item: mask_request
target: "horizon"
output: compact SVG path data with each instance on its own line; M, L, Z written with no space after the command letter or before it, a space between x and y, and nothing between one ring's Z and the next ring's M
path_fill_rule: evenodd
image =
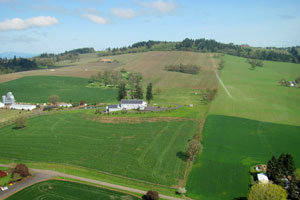
M149 40L178 42L186 38L197 39L201 38L212 39L224 43L233 43L239 45L245 44L255 47L288 47L300 45L300 15L298 11L300 2L293 0L282 2L277 0L270 2L265 0L256 2L248 1L240 2L231 0L225 3L219 1L205 2L192 0L187 3L180 0L136 0L122 1L118 0L112 2L104 0L72 0L61 2L54 0L32 0L28 1L20 0L0 0L0 40L1 44L0 53L14 52L19 53L40 54L45 52L50 53L61 53L68 50L86 47L92 47L96 50L103 50L109 47L113 48L131 45L136 42Z

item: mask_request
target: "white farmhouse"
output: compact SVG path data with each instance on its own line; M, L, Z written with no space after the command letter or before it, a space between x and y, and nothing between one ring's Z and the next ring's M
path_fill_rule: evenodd
M111 112L118 111L122 110L121 104L112 104L108 106L107 105L106 110L107 112Z
M121 100L121 105L122 109L127 110L134 109L145 110L145 109L147 106L147 102L146 102L142 100L123 100L125 99Z
M10 104L10 109L23 110L30 110L30 111L34 109L36 109L36 105L22 104L12 104L11 106Z
M269 180L267 176L263 173L259 173L258 175L257 173L257 178L259 183L261 183L265 184L269 183Z
M0 102L0 108L2 108L6 105L4 103Z
M7 104L10 105L15 103L15 99L12 93L13 92L8 92L6 96L4 96L6 95L2 96L2 101L6 106Z

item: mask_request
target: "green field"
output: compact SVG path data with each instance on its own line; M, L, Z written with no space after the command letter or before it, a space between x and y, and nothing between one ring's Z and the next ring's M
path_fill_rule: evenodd
M6 199L9 200L20 200L18 199L27 200L41 200L39 199L48 200L56 199L63 200L84 200L89 199L94 200L98 199L105 200L131 200L140 199L140 198L126 194L97 187L87 185L73 182L54 180L49 180L47 181L41 182L33 185L18 192Z
M283 78L289 81L293 81L300 76L300 64L266 61L264 61L264 65L262 68L258 67L254 70L250 70L250 64L243 58L225 55L224 58L225 64L224 68L221 72L221 77L225 85L228 89L234 99L231 99L220 84L218 96L210 108L210 113L214 114L234 116L269 122L293 125L300 125L300 89L280 86L278 82Z
M102 123L85 119L94 115L87 114L83 111L79 112L70 112L37 117L30 119L27 127L20 130L13 129L14 125L6 126L0 130L1 159L17 159L27 161L63 163L99 170L115 174L160 184L169 185L177 184L179 179L183 179L186 163L176 156L177 153L185 150L188 140L192 138L198 127L198 123L190 120L176 121L171 120L159 122L147 122L131 124L127 123Z
M283 125L263 122L234 117L214 115L209 115L206 121L203 133L203 144L204 148L202 153L196 160L188 180L187 186L188 196L197 199L213 200L228 199L232 199L242 197L246 197L248 190L248 186L251 182L251 177L249 173L250 167L256 164L265 163L274 155L279 156L281 152L293 154L296 166L300 168L300 150L299 146L300 136L300 126Z
M21 78L11 81L3 83L0 83L0 90L3 95L10 91L13 93L17 102L39 103L43 103L47 102L49 96L55 94L61 97L61 101L66 102L72 101L73 102L79 102L84 99L87 103L106 102L116 101L117 91L116 89L110 89L90 88L86 87L88 84L88 79L80 78L69 77L47 76L30 76Z

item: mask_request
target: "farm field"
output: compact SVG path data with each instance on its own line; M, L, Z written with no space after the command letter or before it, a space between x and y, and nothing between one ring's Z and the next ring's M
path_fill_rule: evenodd
M27 111L15 110L4 109L0 109L0 123L3 122L10 120L14 120L17 116L24 115L31 113L31 111Z
M294 155L295 163L298 168L300 167L300 151L299 147L300 135L300 126L294 126L270 123L235 117L215 115L209 115L206 121L203 133L203 144L204 148L202 154L196 158L192 171L189 176L187 186L188 196L195 199L204 199L211 200L230 199L246 197L248 190L248 186L251 182L251 177L249 173L250 167L256 164L266 163L273 155L279 156L282 152Z
M121 63L115 64L110 64L98 62L102 57L99 57L95 54L88 54L80 55L80 61L75 63L69 63L64 61L57 64L61 66L53 71L49 69L21 72L10 74L0 75L0 87L2 82L5 82L26 76L66 76L88 78L100 71L103 71L107 69L119 70L124 69L130 72L138 72L142 74L144 78L143 84L144 88L149 82L153 82L154 94L157 87L162 89L162 93L155 96L155 102L160 103L165 102L187 104L200 102L197 100L190 99L190 96L201 89L218 87L218 82L215 76L209 54L179 51L159 52L152 51L143 53L127 54L106 57L117 60ZM176 64L181 64L195 64L201 66L201 70L198 75L184 74L184 73L164 71L165 65ZM215 60L216 64L219 61Z
M252 119L255 120L284 124L295 125L300 125L300 89L288 87L283 87L279 85L279 81L283 78L289 81L294 81L300 74L300 64L286 63L280 62L264 61L264 65L262 68L258 67L254 70L250 70L250 65L245 58L243 58L226 55L223 58L225 62L225 66L221 73L221 77L225 85L233 97L233 99L228 96L224 89L220 85L217 97L210 108L210 114L226 115Z
M87 185L73 182L54 180L50 180L42 182L33 185L18 192L6 199L9 200L15 200L19 199L26 200L37 200L41 199L46 200L54 199L69 200L77 200L94 199L109 200L113 199L118 200L126 199L131 200L140 199L140 198L126 194L97 187Z
M88 103L105 102L116 101L117 91L116 89L88 88L88 79L71 77L45 76L30 76L3 83L0 83L0 90L3 95L10 91L12 92L17 102L36 103L43 103L47 102L49 96L55 94L61 97L61 101L68 102L72 99L72 102L80 102L80 100L84 100Z
M83 111L79 112L77 111L36 117L29 120L27 127L20 130L13 129L14 125L7 126L0 129L0 144L2 151L1 159L17 159L26 162L34 161L35 162L67 164L108 172L114 174L169 186L178 184L178 181L183 178L186 165L176 154L185 150L188 140L192 138L199 126L198 122L189 119L175 120L170 119L159 122L125 123L106 123L88 120L91 115L87 114Z

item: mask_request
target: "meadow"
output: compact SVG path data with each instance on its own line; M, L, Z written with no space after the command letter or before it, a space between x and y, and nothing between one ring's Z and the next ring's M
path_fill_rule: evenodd
M0 158L10 160L17 159L26 162L34 161L36 162L66 164L83 167L150 182L169 186L178 184L178 181L183 178L186 166L186 162L176 155L179 152L185 151L188 140L192 138L194 134L198 129L198 123L192 120L170 120L159 122L123 123L102 123L88 119L92 116L83 111L71 112L41 116L30 119L26 128L22 129L14 129L14 125L7 126L0 129L0 143L2 154Z
M52 199L71 200L78 200L93 199L109 200L113 199L118 200L124 200L122 199L131 200L140 199L140 198L126 194L102 188L87 185L78 183L65 181L55 180L50 180L42 182L33 185L18 192L7 198L7 200L15 200L19 199L26 200L41 200L39 199L48 200Z
M222 59L226 62L224 68L221 72L221 77L225 85L233 98L230 98L221 85L219 88L218 96L210 108L210 114L226 115L252 119L255 120L284 124L295 125L300 125L300 89L280 86L279 81L283 78L289 81L293 81L300 76L300 65L298 64L278 62L268 61L264 61L264 66L261 68L257 66L254 70L250 70L250 65L245 58L243 58L226 55Z
M106 102L116 101L117 89L111 88L90 88L86 87L88 84L88 79L71 77L47 76L26 76L18 79L3 83L0 83L0 90L3 95L10 91L12 92L17 102L36 103L43 103L47 102L49 96L54 95L54 94L59 96L63 102L68 102L70 101L79 103L81 100L85 100L87 103Z
M241 118L235 117L215 115L209 115L206 120L203 135L203 144L204 148L202 153L196 159L188 179L187 186L188 196L195 199L219 200L224 199L237 199L241 197L246 197L248 192L248 187L251 182L250 167L257 164L265 163L270 159L272 155L278 156L283 152L293 154L295 163L298 168L300 167L300 151L299 147L300 135L300 126L295 126L269 123Z

